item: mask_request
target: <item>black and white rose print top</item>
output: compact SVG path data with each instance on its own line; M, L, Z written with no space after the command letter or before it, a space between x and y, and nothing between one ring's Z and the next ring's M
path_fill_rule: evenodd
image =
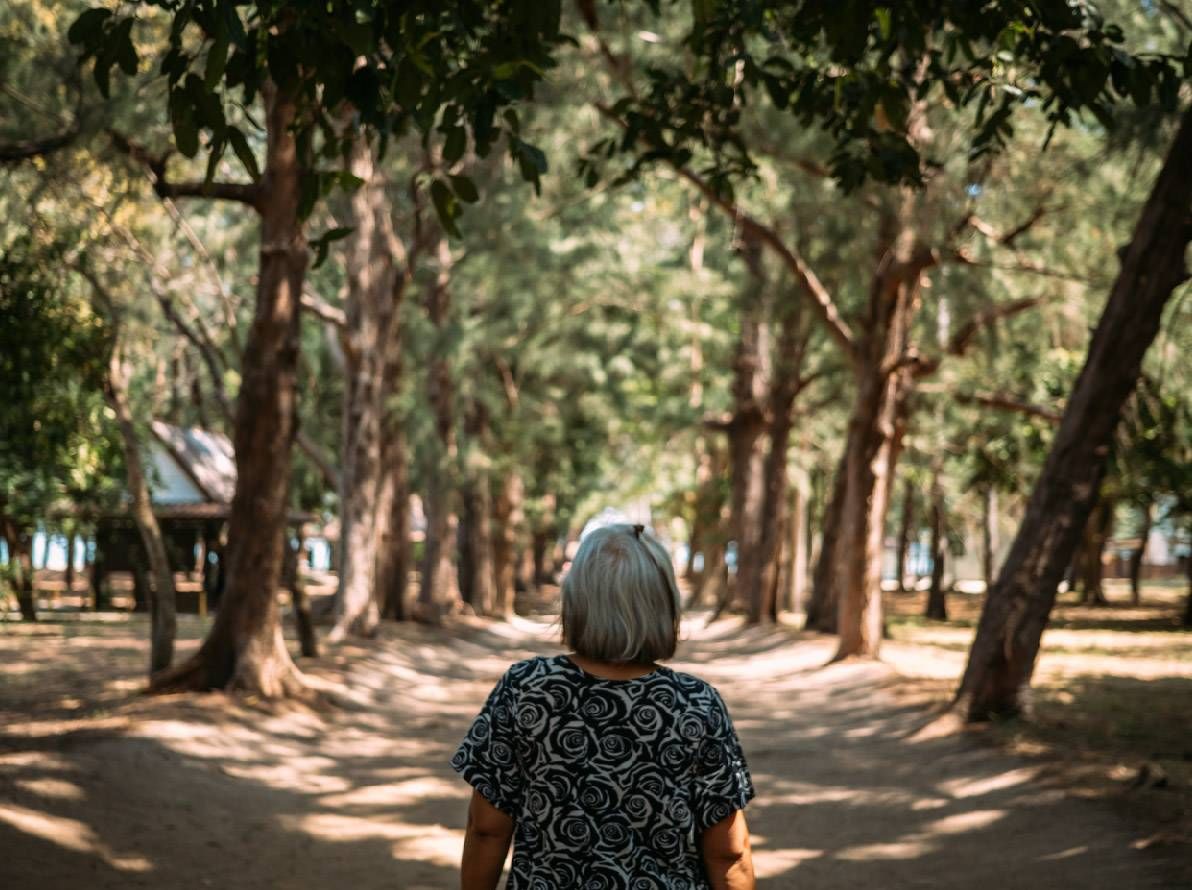
M697 843L700 832L746 805L755 794L744 756L723 700L714 688L698 678L663 667L647 675L629 680L606 680L586 673L566 656L537 657L513 665L497 683L452 760L452 766L492 804L515 819L514 854L507 890L701 890L709 888Z

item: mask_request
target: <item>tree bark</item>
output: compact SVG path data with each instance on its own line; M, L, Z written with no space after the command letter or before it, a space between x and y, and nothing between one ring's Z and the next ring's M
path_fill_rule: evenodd
M933 479L931 497L931 550L932 566L930 587L926 604L925 617L931 620L947 621L946 594L943 583L947 549L947 538L945 524L945 511L942 490L939 483L938 472Z
M1141 577L1147 544L1153 523L1153 504L1148 501L1140 506L1141 519L1140 538L1139 546L1131 554L1129 566L1129 576L1131 588L1131 601L1133 606L1139 606L1141 602Z
M1176 137L1121 258L1121 267L1090 344L1085 364L1066 403L1063 417L1009 554L985 602L955 704L968 720L986 720L995 716L1018 713L1022 708L1022 691L1029 685L1058 585L1092 509L1104 472L1111 441L1123 404L1137 384L1143 358L1159 329L1163 310L1173 290L1188 277L1184 257L1192 232L1188 211L1192 203L1192 111L1184 111Z
M329 636L334 640L349 635L374 636L380 621L380 605L376 591L376 570L381 529L378 499L383 475L381 433L386 405L387 366L398 324L398 307L407 281L398 259L403 255L391 225L391 210L383 175L376 168L371 147L361 134L352 141L349 170L364 183L351 194L349 223L352 227L347 253L347 296L345 304L345 377L340 476L341 550L336 623Z
M228 525L226 585L212 630L194 657L157 677L152 685L156 690L229 688L247 691L268 699L302 694L307 689L285 646L281 630L278 597L285 543L292 444L296 433L296 385L299 344L299 303L309 255L299 209L301 165L293 130L297 97L268 83L266 90L267 151L259 205L262 223L259 272L254 317L243 352L242 381L236 409L235 440L237 479Z
M908 592L906 584L908 556L910 544L911 532L914 521L914 490L910 479L905 479L903 489L903 496L900 514L900 520L896 559L896 571L898 588L900 592Z
M149 564L148 593L151 633L149 673L151 677L169 666L173 660L177 627L175 582L161 530L154 513L140 450L140 446L126 395L127 371L117 348L112 354L104 387L106 400L115 415L123 447L131 516L137 528Z

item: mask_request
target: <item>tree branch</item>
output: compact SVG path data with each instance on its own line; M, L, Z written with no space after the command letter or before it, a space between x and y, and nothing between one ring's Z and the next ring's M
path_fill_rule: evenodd
M841 315L827 290L794 247L787 244L775 230L749 214L738 204L718 192L701 176L688 168L671 163L672 169L698 189L710 203L729 215L744 230L772 249L795 278L801 292L812 304L821 321L826 325L829 334L845 352L851 362L856 356L856 341L853 333ZM624 122L602 102L595 105L602 114L625 128Z
M295 443L298 447L311 461L322 476L326 485L333 491L339 491L341 483L340 475L333 465L330 459L315 442L308 437L300 428L295 435Z
M976 404L1039 418L1054 424L1058 424L1062 418L1060 413L1050 409L1016 400L1012 398L996 394L964 393L954 393L954 399L963 404Z
M976 336L980 331L997 321L1015 316L1047 301L1049 297L1034 297L998 304L979 312L959 328L949 341L945 349L946 354L960 356L965 354Z
M35 157L43 156L59 150L73 143L80 134L80 128L77 123L67 130L59 134L38 139L17 141L9 143L0 143L0 164L12 164Z
M122 133L109 129L108 133L114 145L121 151L134 160L145 165L152 174L153 188L160 198L201 197L243 203L260 211L261 187L257 184L196 181L172 182L165 176L169 154L155 155Z
M325 322L343 330L347 325L346 317L343 309L332 305L310 289L304 289L301 295L300 302L301 308Z

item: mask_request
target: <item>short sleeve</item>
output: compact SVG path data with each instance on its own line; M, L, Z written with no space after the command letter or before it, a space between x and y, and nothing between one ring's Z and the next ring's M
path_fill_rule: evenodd
M482 709L475 719L451 761L451 766L488 801L507 814L515 817L520 809L525 782L521 766L517 758L515 697L508 671L495 686Z
M701 743L696 761L692 806L697 831L701 832L721 821L737 810L744 809L755 793L743 751L726 707L719 694L712 690L712 702L707 718L708 731Z

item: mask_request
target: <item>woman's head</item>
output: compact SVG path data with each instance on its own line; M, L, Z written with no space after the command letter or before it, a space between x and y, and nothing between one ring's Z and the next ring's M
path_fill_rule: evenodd
M674 656L679 626L679 595L671 561L664 547L640 526L617 524L594 529L583 539L562 585L562 618L563 642L581 655L598 661L646 663Z

